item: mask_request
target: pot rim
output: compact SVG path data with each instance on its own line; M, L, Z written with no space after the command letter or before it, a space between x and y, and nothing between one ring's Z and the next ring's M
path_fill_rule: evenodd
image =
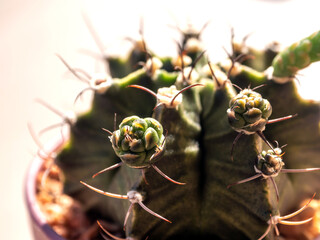
M36 178L39 171L43 164L43 159L37 154L32 161L29 167L25 178L24 189L24 195L26 204L31 221L32 227L35 235L37 235L36 231L42 231L42 235L45 235L48 239L61 240L66 240L54 231L52 227L48 224L44 215L41 211L37 203L36 196ZM58 151L64 144L66 139L60 136L59 139L55 139L54 141L49 142L49 144L45 145L42 152L49 153L54 153Z

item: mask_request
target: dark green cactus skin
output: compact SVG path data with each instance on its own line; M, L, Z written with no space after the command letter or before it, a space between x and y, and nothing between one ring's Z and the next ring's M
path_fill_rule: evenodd
M230 158L230 149L239 129L245 129L249 134L261 129L269 141L277 140L281 144L288 144L284 161L287 168L319 167L320 145L319 122L320 111L318 102L302 100L297 93L295 81L279 84L269 79L265 73L247 66L242 66L238 73L229 76L231 81L244 89L249 86L253 88L262 84L267 84L255 92L247 89L239 95L238 90L228 83L220 87L213 79L207 77L200 71L207 61L200 61L194 71L198 72L200 78L192 80L205 86L192 88L184 92L182 103L175 108L169 108L163 105L154 109L156 102L150 94L126 86L136 84L146 87L155 92L160 88L174 85L180 90L190 83L185 82L176 82L179 72L175 71L168 58L163 58L163 68L150 75L145 68L132 71L137 62L131 62L136 52L132 51L126 59L118 59L110 61L110 67L117 66L111 71L114 81L104 94L95 93L91 110L79 118L75 125L71 127L71 137L63 151L59 153L56 162L63 170L65 178L65 192L81 201L86 209L104 218L122 225L129 205L128 201L110 198L99 194L81 185L80 180L104 191L125 195L129 190L136 190L143 194L145 206L173 222L168 223L146 212L138 206L134 206L133 211L126 226L126 236L135 239L220 239L257 239L265 232L270 215L286 212L320 189L320 174L316 173L284 175L278 176L276 181L280 191L280 202L276 204L273 189L266 181L254 181L227 189L228 184L255 175L254 166L260 153L269 147L254 133L242 137L238 142L234 152L234 162ZM117 139L124 139L124 130L115 130L109 142L108 135L100 128L112 128L114 124L114 112L121 121L125 118L127 123L120 124L120 129L127 125L132 126L132 120L152 117L162 125L163 131L167 131L165 151L155 164L169 176L178 181L185 182L184 186L173 184L148 167L151 153L146 155L142 162L132 163L102 174L92 180L91 175L122 160L124 152ZM265 126L271 112L274 118L298 113L298 117L286 121ZM252 119L263 119L262 128L254 128ZM162 129L158 134L157 145L161 145L164 140ZM239 120L241 116L244 120L243 124L234 123L234 117ZM145 168L145 180L141 173L140 167ZM280 53L275 59L283 57L285 53ZM280 71L278 77L283 73L274 66L275 72ZM252 107L248 102L253 101ZM253 114L250 109L255 109ZM254 98L250 99L250 93Z

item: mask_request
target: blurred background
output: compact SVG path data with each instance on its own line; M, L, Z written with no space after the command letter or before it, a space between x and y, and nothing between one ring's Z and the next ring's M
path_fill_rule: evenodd
M262 47L275 39L285 46L318 30L320 26L318 1L306 0L273 0L175 1L101 1L57 0L53 1L37 0L0 0L0 95L1 117L0 132L1 136L0 153L1 172L0 177L0 239L32 239L24 198L24 184L26 172L36 152L37 147L30 135L27 125L31 124L36 132L49 125L61 122L61 117L34 101L37 97L63 111L67 110L82 111L90 104L90 94L85 94L83 99L74 104L75 96L87 86L70 74L55 54L59 54L73 67L81 68L89 73L104 71L104 63L98 59L102 56L102 49L97 46L87 26L89 20L95 30L103 46L103 54L111 54L124 49L131 44L123 39L128 36L134 38L139 37L140 16L143 16L145 39L150 49L161 55L177 54L174 39L179 39L179 33L173 26L184 28L188 22L199 30L207 21L211 21L202 35L212 61L227 57L222 47L230 50L230 28L234 27L236 39L240 40L249 33L248 45ZM320 100L319 89L319 77L316 71L320 64L316 64L299 77L303 97ZM40 141L44 143L54 135L59 134L59 129L42 134ZM89 19L86 24L84 18Z

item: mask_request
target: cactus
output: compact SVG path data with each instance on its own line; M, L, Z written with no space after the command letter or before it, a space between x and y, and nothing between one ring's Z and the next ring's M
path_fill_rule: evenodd
M247 52L235 43L228 60L213 64L208 59L200 39L200 34L186 31L179 45L179 53L174 57L157 56L150 52L143 40L137 42L125 58L111 57L105 58L111 74L98 79L88 80L90 90L95 91L91 109L77 118L76 122L70 124L70 137L55 159L56 164L61 168L64 176L64 191L81 202L85 210L101 218L112 221L125 228L123 239L215 239L261 239L272 233L271 228L277 224L285 224L289 215L279 218L280 213L286 214L306 198L310 198L315 192L319 191L320 163L319 103L303 99L297 94L296 72L319 59L320 31L280 52L269 48ZM83 75L69 65L60 57L75 76L83 79ZM287 144L284 156L277 143ZM118 238L101 226L108 236ZM257 181L260 176L272 181ZM258 64L250 55L257 55ZM293 174L278 174L285 171ZM302 224L311 220L307 218Z

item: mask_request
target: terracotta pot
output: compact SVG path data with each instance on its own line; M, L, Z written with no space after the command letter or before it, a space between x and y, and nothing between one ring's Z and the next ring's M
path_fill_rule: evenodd
M46 221L46 219L44 215L41 211L37 203L36 198L36 180L38 173L40 169L43 164L43 160L38 155L32 162L28 170L25 182L25 198L26 204L30 218L30 222L34 237L35 240L66 240L56 233ZM56 151L62 146L63 142L61 139L50 145L45 152L51 153Z

